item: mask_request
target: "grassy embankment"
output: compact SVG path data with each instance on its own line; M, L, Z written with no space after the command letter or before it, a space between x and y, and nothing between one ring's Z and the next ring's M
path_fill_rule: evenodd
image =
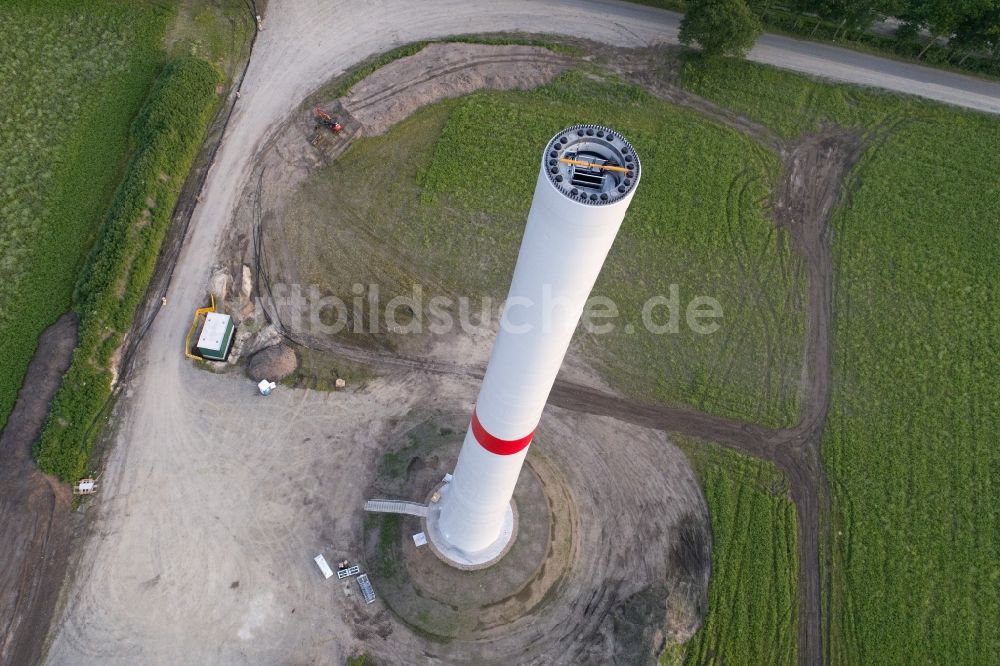
M823 455L833 496L832 563L828 570L830 664L994 663L1000 653L1000 420L1000 320L996 316L1000 295L1000 175L995 162L1000 150L1000 119L905 98L821 83L767 68L734 62L685 72L688 87L790 135L830 122L859 127L892 126L892 132L856 167L855 191L832 219L835 268L833 401L823 442Z
M653 99L636 88L571 73L533 92L483 92L423 109L382 137L362 140L297 193L282 233L300 259L298 279L350 302L352 282L372 282L380 285L383 303L396 294L410 294L413 284L423 285L425 304L432 295L471 296L473 313L479 312L479 297L486 294L498 301L505 296L538 170L538 149L559 129L582 120L610 122L633 141L644 165L644 179L594 293L612 298L621 312L610 335L581 335L577 344L590 351L618 388L647 400L689 405L717 413L779 425L795 422L802 348L804 287L800 263L791 253L786 238L767 221L762 208L779 165L774 157L740 134ZM649 297L671 294L671 284L679 286L680 332L655 335L645 329L640 310ZM684 323L684 309L696 295L718 298L724 314L718 333L699 336ZM654 311L657 323L666 321L665 308ZM517 127L518 132L494 132L495 127Z
M430 44L439 43L465 43L491 45L517 45L541 47L558 53L577 54L580 49L549 40L511 33L506 35L464 35L412 42L371 57L350 71L347 75L336 81L332 87L325 87L310 97L320 101L325 98L346 96L352 87L377 70L399 59L414 55Z
M255 22L251 15L247 0L177 0L177 11L163 39L165 49L171 57L192 56L208 61L223 73L227 84L231 84L242 71L248 46L255 32ZM257 0L258 10L262 10L263 0Z
M4 91L0 104L0 160L4 164L3 189L0 194L0 326L0 428L4 427L41 332L69 307L80 270L99 231L100 221L124 169L124 158L130 147L129 126L163 63L160 41L171 12L151 3L96 1L87 4L62 0L10 0L0 10L0 82Z
M795 508L788 493L787 482L774 466L716 446L675 438L687 454L700 478L711 515L713 536L712 567L708 611L700 630L685 645L669 646L660 657L660 664L700 666L743 664L793 665L797 663L797 573Z
M80 340L70 367L52 404L48 421L35 450L40 468L69 481L84 473L92 445L94 421L111 392L111 360L132 323L136 307L148 286L180 189L196 155L218 98L214 89L221 79L217 69L207 62L193 57L180 57L168 63L132 128L135 151L78 285L75 298L80 316Z

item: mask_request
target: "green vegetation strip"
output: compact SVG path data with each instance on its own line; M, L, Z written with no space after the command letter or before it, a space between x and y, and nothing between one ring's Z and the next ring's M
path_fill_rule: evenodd
M797 603L796 513L783 475L774 466L713 445L706 445L675 438L686 452L702 482L711 517L713 537L712 564L708 611L701 627L687 643L668 647L661 656L660 664L698 666L740 664L792 665L797 663Z
M789 248L788 239L765 217L764 208L779 166L775 157L741 134L653 98L638 88L572 71L547 86L531 92L484 92L425 108L381 137L361 139L340 159L297 192L281 235L300 259L298 278L350 303L352 282L378 282L384 303L420 283L426 300L440 294L471 297L473 320L481 310L479 296L490 296L495 304L506 295L539 168L540 149L556 131L578 122L604 122L622 131L634 145L644 164L644 179L594 292L612 299L621 313L607 335L578 333L577 344L594 352L600 366L619 388L644 400L691 405L711 412L776 425L792 424L797 417L802 348L804 283L800 263ZM721 328L713 334L697 334L686 322L686 309L697 296L717 299L722 308ZM677 332L651 333L644 324L641 310L648 299L659 296L671 301L650 311L656 325L669 325L670 306L677 315ZM496 126L517 128L516 132L495 132Z
M179 191L196 155L217 100L215 88L220 79L217 70L205 61L184 56L167 65L134 125L132 135L136 149L92 255L78 285L76 297L81 318L79 346L74 353L73 361L53 402L49 418L35 451L40 468L68 482L84 474L92 444L94 421L111 393L111 358L121 344L152 275Z
M825 84L764 67L728 62L684 76L691 88L791 135L826 123L890 129L856 168L856 190L832 219L835 268L833 398L822 448L833 498L829 644L831 664L995 663L1000 650L1000 425L1000 319L996 316L1000 295L1000 217L1000 176L995 163L1000 150L1000 119L867 90Z
M7 0L0 11L0 129L0 161L3 165L0 201L0 368L0 429L6 422L41 332L69 308L76 281L122 173L129 148L129 127L162 65L160 42L171 13L158 3L95 1L86 3L66 0Z
M345 666L376 666L376 662L373 658L366 654L348 657L345 662Z

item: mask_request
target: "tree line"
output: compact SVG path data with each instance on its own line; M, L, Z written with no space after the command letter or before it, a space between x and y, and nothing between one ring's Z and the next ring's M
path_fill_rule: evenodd
M969 57L992 60L995 66L1000 54L1000 0L783 0L779 3L772 0L687 0L685 17L681 25L681 41L686 44L696 44L708 55L742 55L746 53L762 30L762 19L769 21L776 12L782 12L817 17L833 27L832 38L866 35L878 21L891 17L900 21L893 37L900 42L917 42L922 35L927 39L913 55L920 60L936 45L947 45L951 52L960 52L957 66L962 66ZM813 34L820 25L818 20L813 26Z

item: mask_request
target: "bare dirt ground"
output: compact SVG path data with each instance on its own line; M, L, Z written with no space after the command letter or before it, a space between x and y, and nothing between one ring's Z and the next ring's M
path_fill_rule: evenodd
M228 583L223 593L205 581L232 577L218 570L220 560L260 578L274 563L237 543L212 508L241 508L248 514L259 499L244 487L243 507L230 507L232 485L226 474L210 474L193 495L166 492L177 479L183 491L214 463L224 467L235 463L205 457L203 449L225 434L224 425L260 427L264 433L283 434L265 417L294 420L297 414L333 415L330 431L359 422L354 411L335 411L330 397L307 393L276 397L270 412L246 409L248 395L228 403L212 401L238 384L188 368L179 353L190 312L201 304L216 241L231 219L238 194L250 176L254 156L296 104L327 80L370 55L413 40L461 33L512 30L556 33L631 47L676 41L677 14L622 3L573 0L557 4L510 0L497 0L486 6L455 0L414 3L380 0L359 13L343 2L295 0L271 7L249 70L243 94L192 221L169 294L171 305L161 311L146 337L117 420L122 426L108 463L104 495L89 510L98 526L86 541L85 555L67 595L67 610L55 624L51 660L58 663L78 662L84 656L128 656L147 663L174 663L199 658L214 661L286 661L301 633L295 628L275 644L263 639L274 629L269 610L275 594L288 595L276 585L269 588L271 597L246 594L234 606L224 595L242 588ZM1000 85L789 38L765 35L749 57L755 60L844 81L875 85L993 112L1000 112ZM703 415L616 402L617 397L556 386L554 401L599 412L616 408L618 417L698 434L764 455L775 454L773 434L748 424L722 422ZM820 501L801 494L810 469L819 469L813 453L798 463L786 461L801 515L811 515L804 503ZM820 663L818 604L801 615L815 640L799 647L802 663ZM169 565L187 594L164 594L155 575L138 569L146 564L152 569ZM804 450L819 428L816 418L803 418L804 427L777 434ZM804 569L818 557L800 531L800 556ZM828 341L818 334L809 358L829 358ZM316 615L307 635L323 637L329 618ZM280 549L285 534L279 529L262 539ZM239 439L229 451L259 446L253 437ZM179 568L196 555L204 558L203 568ZM120 653L115 639L123 627L131 631ZM279 454L273 447L255 454L258 461ZM242 410L240 417L211 409L215 406ZM129 534L128 549L117 545L121 534ZM822 416L814 403L806 417ZM345 648L331 645L329 657ZM362 431L359 442L376 434ZM266 476L268 485L284 479ZM178 544L196 545L194 553Z
M361 559L363 506L368 486L392 430L424 413L465 411L477 385L468 379L412 373L376 380L363 392L328 393L282 390L262 399L249 381L185 367L183 378L190 392L163 396L151 385L147 397L189 416L195 425L180 431L169 423L124 416L123 438L140 433L158 438L159 447L134 451L106 471L99 514L90 521L88 541L101 544L84 552L73 573L82 584L70 593L60 631L48 657L55 664L97 659L109 663L339 663L354 650L367 650L392 663L414 663L433 656L443 661L513 658L522 663L576 663L597 661L616 645L610 622L653 581L667 582L671 551L649 547L644 529L654 529L669 543L674 524L691 515L707 537L703 498L685 459L660 433L623 425L614 420L551 410L538 433L543 452L560 464L578 501L581 546L573 572L542 614L474 642L430 644L384 613L382 602L368 608L336 584L322 581L310 557L322 551L330 561ZM659 484L640 484L635 465L657 472ZM642 529L644 513L661 517ZM641 443L628 458L615 453ZM615 511L637 501L633 511Z
M395 61L378 70L353 87L341 102L344 109L363 126L365 135L379 135L431 100L462 96L483 88L502 90L529 89L550 81L573 60L540 47L522 46L502 46L479 44L431 44L416 55Z
M41 431L50 402L69 363L76 343L76 316L66 313L44 332L39 340L38 351L28 367L25 382L9 420L0 437L0 524L3 536L0 540L0 609L0 664L31 664L40 658L49 620L56 603L69 552L70 537L79 522L71 512L72 497L68 487L38 470L31 455L32 446Z
M529 490L536 475L546 488L540 502L547 500L557 520L556 540L569 539L569 566L559 563L563 556L550 545L548 558L541 562L542 549L532 566L530 554L517 553L520 543L513 545L511 566L528 568L514 571L504 561L483 572L460 572L440 563L431 553L417 553L408 540L415 528L400 535L407 553L402 562L419 557L433 561L422 566L406 565L421 593L410 589L410 579L384 584L393 611L425 632L452 637L451 642L426 642L423 653L450 663L652 663L661 644L668 614L675 639L688 637L700 622L706 600L710 535L705 507L697 481L682 454L655 431L622 424L616 420L553 410L545 417L528 459L533 470L519 484L519 490ZM439 472L451 470L461 437L449 447L414 451L400 462L410 467L418 460L426 482L441 481ZM395 645L368 643L373 655L390 663L412 663ZM527 497L520 496L518 511L533 514ZM400 490L400 484L382 477L378 482ZM467 422L466 413L452 416L455 424ZM512 576L517 579L509 588L505 580ZM405 631L395 630L394 641ZM644 612L632 614L641 604Z

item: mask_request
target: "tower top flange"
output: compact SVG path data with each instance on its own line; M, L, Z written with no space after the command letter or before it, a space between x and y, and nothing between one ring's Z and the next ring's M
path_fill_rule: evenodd
M640 175L639 159L632 146L620 133L602 125L580 124L566 129L556 134L546 147L542 157L543 168L553 186L571 200L588 205L605 205L613 203L628 195L637 185Z

